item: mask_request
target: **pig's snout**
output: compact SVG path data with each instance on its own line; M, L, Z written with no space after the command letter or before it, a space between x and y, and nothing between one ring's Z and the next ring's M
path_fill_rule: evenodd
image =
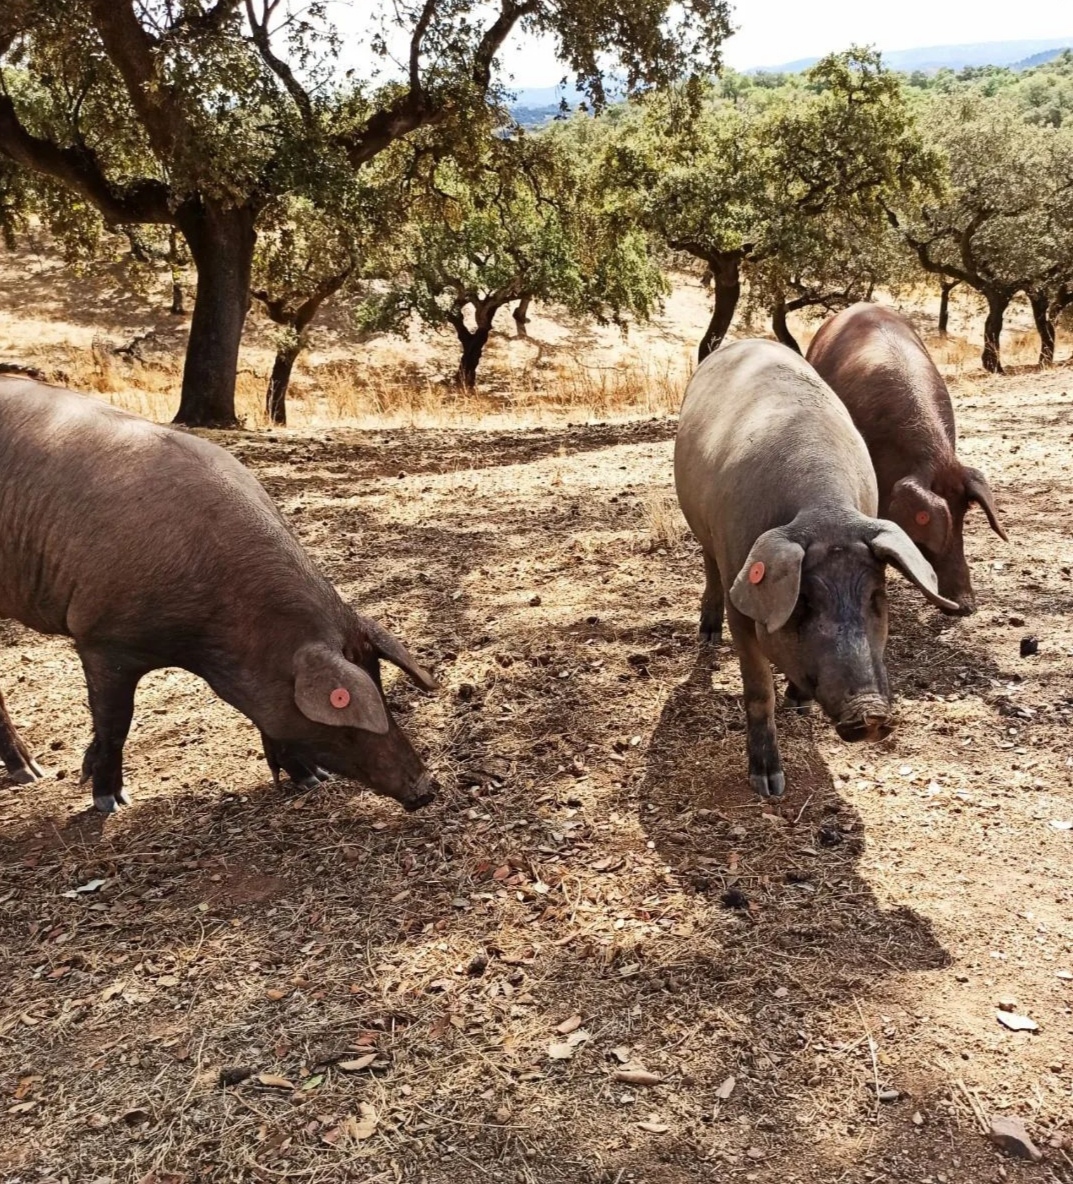
M974 596L971 592L959 594L956 598L957 610L942 610L948 615L958 617L968 616L974 614L976 610L976 604Z
M881 698L869 698L849 701L840 713L836 725L836 731L840 738L848 742L871 741L878 741L889 735L894 727L889 704Z
M438 783L428 773L424 773L406 792L399 797L400 803L407 812L414 812L423 808L433 802L440 787Z

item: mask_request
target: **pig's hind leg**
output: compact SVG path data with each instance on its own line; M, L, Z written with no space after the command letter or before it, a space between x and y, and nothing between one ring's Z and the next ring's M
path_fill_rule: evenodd
M47 776L46 771L34 760L30 751L15 728L7 712L2 694L0 694L0 759L5 767L10 778L17 784L29 784Z
M123 787L123 751L132 720L136 687L147 668L123 660L114 654L79 648L87 685L94 734L83 760L82 783L91 779L94 805L103 813L114 813L120 805L129 805L130 799Z
M747 741L750 785L760 797L779 797L784 793L785 783L774 720L775 698L772 670L756 639L754 622L731 605L728 609L729 623L739 657L747 719Z
M701 598L699 632L701 644L716 645L722 640L724 617L724 594L719 570L714 560L705 554L703 558L706 579L705 588Z

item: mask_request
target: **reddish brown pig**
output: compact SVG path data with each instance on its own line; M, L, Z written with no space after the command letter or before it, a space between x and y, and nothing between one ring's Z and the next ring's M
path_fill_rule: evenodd
M354 779L414 810L433 800L432 779L384 701L378 662L392 662L425 690L436 683L391 634L350 608L314 566L259 483L233 456L211 442L142 420L90 398L32 381L0 377L0 618L13 618L39 632L73 637L87 681L94 736L83 761L83 780L92 780L94 804L107 814L128 801L123 785L122 753L132 719L136 686L145 673L165 666L189 669L257 725L274 779L281 769L302 786L313 786L333 772ZM0 696L0 757L15 782L33 782L45 775L14 728Z
M917 332L902 314L875 304L857 303L823 324L810 346L806 358L846 405L869 450L877 477L880 515L897 523L911 537L935 569L941 595L956 603L955 613L965 615L975 611L975 597L964 553L963 524L968 507L975 502L983 509L992 528L1004 541L1007 537L999 521L991 489L982 471L961 465L955 453L956 434L953 410L947 387Z

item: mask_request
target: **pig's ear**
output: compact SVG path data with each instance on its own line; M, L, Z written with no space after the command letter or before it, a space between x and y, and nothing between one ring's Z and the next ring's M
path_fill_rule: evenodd
M914 542L927 547L935 554L942 554L947 548L953 532L952 516L947 502L913 476L908 476L896 482L892 489L889 510L890 517L900 524Z
M364 618L363 623L374 646L381 657L399 668L419 687L429 692L438 690L438 684L428 671L418 663L403 645L390 632L374 622Z
M299 650L294 658L295 700L299 710L309 719L326 725L353 727L381 735L386 734L390 726L386 705L375 681L366 671L326 646L310 645Z
M729 592L731 603L743 614L763 624L769 633L780 629L793 613L799 595L804 549L784 533L780 527L766 532L757 539Z
M875 556L883 562L892 564L923 593L927 600L938 607L951 611L958 611L959 605L939 595L937 574L906 533L896 523L882 519L876 519L869 522L868 541Z
M992 529L1003 541L1008 541L1007 534L999 522L992 492L986 478L982 472L976 469L965 466L963 470L966 494L969 500L978 503L984 511Z

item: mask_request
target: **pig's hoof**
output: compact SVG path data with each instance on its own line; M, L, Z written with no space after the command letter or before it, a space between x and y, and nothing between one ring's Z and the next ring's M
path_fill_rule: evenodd
M121 788L114 794L114 799L117 805L122 806L129 806L131 803L131 799L125 788Z
M716 646L722 643L722 624L709 621L702 617L698 629L699 641L702 646Z
M783 796L785 789L785 777L782 771L768 773L750 774L750 783L754 792L762 798Z
M111 794L103 794L101 795L94 795L93 800L95 808L101 813L107 815L116 813L119 807L119 803L116 797Z
M785 698L786 707L799 714L808 714L812 709L813 703L812 699L796 688L792 683L786 687Z
M31 784L50 775L47 771L42 768L36 761L31 760L28 765L9 771L9 777L17 785Z
M319 767L315 766L303 776L292 780L295 786L305 792L313 790L319 787L321 783L329 779L331 774Z

